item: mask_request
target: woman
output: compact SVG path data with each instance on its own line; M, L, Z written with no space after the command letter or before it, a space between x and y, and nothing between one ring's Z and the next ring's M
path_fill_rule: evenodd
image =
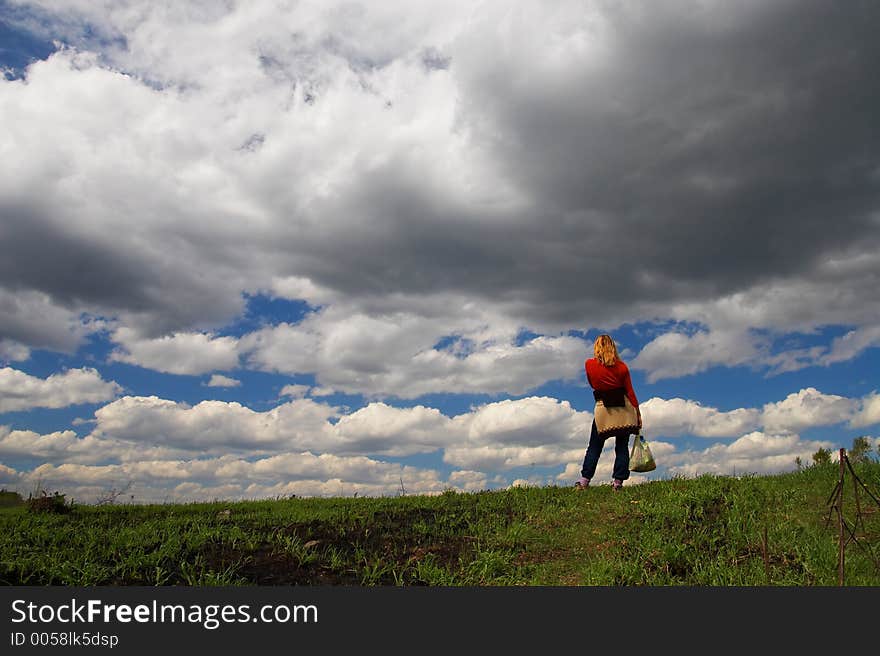
M608 334L598 336L594 344L594 358L586 359L585 366L587 379L592 389L596 403L590 437L584 460L580 479L574 484L578 490L586 489L595 473L598 461L606 439L614 435L616 441L612 488L617 491L623 487L623 481L629 478L629 435L642 429L642 421L637 398L634 392L628 367L619 357L614 341Z

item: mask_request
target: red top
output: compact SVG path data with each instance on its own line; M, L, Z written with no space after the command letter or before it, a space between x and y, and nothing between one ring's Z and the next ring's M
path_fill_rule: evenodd
M627 398L638 411L639 406L638 401L632 386L630 373L628 367L623 361L618 359L614 366L609 367L604 365L594 358L586 359L585 368L588 382L593 389L601 391L624 387Z

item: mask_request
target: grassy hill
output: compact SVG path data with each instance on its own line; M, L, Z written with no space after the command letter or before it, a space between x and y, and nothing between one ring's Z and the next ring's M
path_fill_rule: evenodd
M555 487L381 498L298 498L260 501L165 505L76 506L66 514L28 512L27 507L0 508L0 583L11 585L633 585L744 585L837 586L838 534L835 514L829 523L827 502L838 480L836 464L775 476L672 478L613 491L606 485L584 491ZM846 549L846 585L880 585L880 566L870 553L852 541ZM864 522L857 532L859 542L880 558L880 511L865 493L860 494ZM855 470L877 497L880 489L880 463L862 463ZM845 513L851 524L856 517L851 479L845 490Z

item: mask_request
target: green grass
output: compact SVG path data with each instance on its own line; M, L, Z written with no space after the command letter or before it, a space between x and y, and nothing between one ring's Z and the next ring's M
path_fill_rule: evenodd
M0 583L15 585L447 585L833 586L837 585L838 529L825 504L837 481L837 466L822 466L777 476L673 478L625 488L617 494L606 485L579 492L569 488L552 487L385 498L298 498L249 502L166 505L77 506L65 515L31 513L21 506L0 509ZM869 553L852 542L846 549L846 585L880 585L880 571ZM863 525L856 535L880 560L880 509L862 492ZM855 470L876 496L880 487L880 464L866 462ZM846 487L846 516L854 519L852 480Z

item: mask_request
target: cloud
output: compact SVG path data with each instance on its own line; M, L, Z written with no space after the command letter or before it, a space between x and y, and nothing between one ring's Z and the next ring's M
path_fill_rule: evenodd
M463 470L458 470L450 473L448 480L451 485L468 492L478 491L483 490L488 488L489 484L486 474L477 471Z
M547 397L529 397L516 400L507 400L486 404L468 413L455 418L455 423L468 443L480 445L502 443L512 445L532 446L557 443L566 443L573 439L587 439L592 418L590 414L574 411L569 402Z
M448 417L436 409L423 406L396 408L377 401L348 414L341 414L337 408L308 399L296 399L263 412L255 411L236 402L203 401L193 406L156 397L137 397L125 396L95 411L96 424L91 436L101 439L218 455L232 452L265 454L300 449L347 455L362 453L391 456L404 456L444 449L450 462L463 463L467 460L466 452L509 447L506 457L530 463L541 449L546 449L542 462L572 448L572 442L580 448L588 436L590 416L573 410L567 401L534 397L488 404L454 417Z
M20 484L21 478L21 474L15 470L0 463L0 483L6 487L14 487Z
M760 424L760 411L749 408L740 408L726 412L710 407L705 407L697 402L678 398L664 399L654 397L640 404L645 429L652 434L667 436L692 435L704 437L735 437L755 428Z
M0 283L20 296L41 296L49 312L76 315L83 310L124 317L123 322L153 331L175 329L235 314L241 307L240 288L232 256L218 257L215 265L205 258L213 240L193 222L183 218L185 200L199 185L199 176L187 165L176 169L165 168L186 161L177 157L206 135L193 124L184 128L173 117L176 110L188 114L176 96L159 92L128 75L102 68L94 54L63 50L28 68L27 82L4 82L0 96L4 115L21 126L0 143L4 156L29 152L26 163L0 187L0 211L11 230L9 246L16 258L5 258L0 267ZM47 185L39 196L26 192L38 180ZM48 129L47 140L37 143L32 128ZM69 189L57 183L69 173L73 175ZM28 316L21 310L12 315L12 321ZM179 150L173 147L174 134L180 135ZM114 139L119 149L112 153Z
M239 380L221 375L215 373L205 385L208 387L238 387L242 384Z
M24 361L29 359L31 352L29 348L19 343L9 339L2 339L0 342L0 360L4 360L8 362L13 361Z
M822 346L816 346L812 347L790 349L769 357L764 361L771 366L770 374L773 375L797 371L807 367L814 366L819 363L823 355L827 353L827 348Z
M135 463L147 460L170 460L187 456L192 454L185 450L115 439L108 439L93 435L80 437L72 430L58 431L48 434L42 434L28 430L12 430L6 426L0 426L0 458L13 465L20 463L31 463L36 459L46 463L63 464L67 463L80 464Z
M115 382L103 380L97 370L91 368L71 369L61 373L53 374L44 380L9 367L0 369L0 412L8 412L26 410L37 408L61 408L74 405L107 401L122 392L122 387Z
M335 309L312 313L298 325L284 323L262 329L241 337L239 348L247 356L250 367L288 374L314 373L321 384L342 392L362 394L369 397L392 396L409 399L436 392L459 393L523 393L549 380L574 378L579 374L587 346L582 339L565 336L540 336L518 343L516 330L510 328L488 331L483 312L477 309L469 317L464 310L456 320L433 320L419 314L401 313L378 316ZM437 346L445 340L447 345Z
M424 406L396 407L377 401L351 412L301 397L261 412L235 402L203 401L193 406L161 398L126 396L96 410L93 437L117 442L218 455L237 452L271 454L300 449L342 455L368 454L400 457L442 451L445 462L461 468L485 470L530 466L549 466L572 459L586 447L592 418L590 413L575 411L568 402L548 397L529 397L483 404L457 416L446 416L437 409ZM855 411L862 407L863 417L873 418L875 396L860 400L824 394L810 387L761 408L739 408L724 412L689 400L653 398L643 403L646 433L661 436L737 437L761 427L770 434L791 434L817 426L857 422Z
M454 466L485 469L491 471L498 471L523 467L538 467L555 466L563 462L583 459L586 443L579 448L563 448L558 445L531 447L508 447L497 445L458 447L445 448L443 457L444 461Z
M784 400L774 403L769 403L764 406L762 413L762 424L766 430L775 433L796 433L809 427L830 425L842 423L852 418L859 403L852 399L835 395L827 395L811 387L788 395Z
M383 403L371 403L351 414L341 417L335 425L335 431L343 443L335 448L344 452L354 453L361 452L399 456L435 451L449 441L452 433L450 429L451 420L436 409L419 406L404 409L394 408Z
M75 432L71 430L57 432L46 435L40 435L32 431L11 430L5 426L0 428L0 453L4 458L15 457L29 457L55 460L59 455L63 457L69 455L70 451L81 443Z
M124 479L138 481L138 495L151 498L207 498L221 493L239 498L293 494L397 494L402 476L406 491L434 493L451 486L460 489L483 489L488 485L506 485L505 471L533 484L573 480L580 471L592 416L573 409L568 402L542 396L488 403L451 417L422 404L401 409L378 401L345 415L337 408L302 397L260 413L234 402L204 401L193 406L156 397L122 397L96 410L94 431L83 438L68 430L42 435L36 432L0 428L0 456L7 465L24 466L37 458L46 464L18 474L28 480L49 473L54 485L68 485L79 494L93 494ZM652 398L644 404L648 434L736 437L735 441L716 443L703 450L682 450L670 441L650 439L655 457L666 472L683 474L747 472L772 473L792 468L798 456L806 463L819 447L830 448L831 442L802 440L794 431L848 420L848 410L859 407L871 422L877 395L855 400L824 394L809 387L761 410L744 408L723 412L688 400ZM458 473L444 481L435 471L383 462L381 456L396 458L437 452ZM596 476L599 481L610 478L613 461L613 440L606 443ZM563 467L557 476L548 478L545 469ZM633 483L649 479L634 474Z
M71 353L81 344L89 333L100 329L102 324L85 318L81 313L56 305L48 294L37 291L15 290L14 292L3 288L3 269L0 265L0 345L4 359L19 361L27 359L31 348L42 348ZM2 206L2 192L0 192L0 216L6 224L7 218ZM14 267L13 256L4 256L0 261ZM8 253L14 253L11 243ZM18 234L18 227L11 232Z
M782 373L799 370L811 366L827 366L849 361L859 356L865 351L880 344L880 329L872 325L851 330L840 337L835 338L828 346L816 346L784 352L769 358L768 363L773 365L772 373Z
M553 466L582 456L589 436L589 429L592 419L590 414L575 411L568 402L546 397L528 397L523 399L502 401L487 404L454 418L453 423L457 438L444 448L443 459L454 466L496 471L522 467L536 467Z
M401 479L408 493L418 494L437 493L453 485L441 479L436 471L374 460L360 456L346 457L303 452L281 454L252 461L228 456L209 459L144 461L111 465L45 464L25 474L11 469L5 477L20 484L39 480L46 489L62 489L81 500L95 498L108 489L132 482L131 492L138 502L220 498L262 498L294 494L302 496L348 496L355 494L378 496L399 493ZM472 486L479 475L473 471L469 476L457 476L456 480ZM5 472L0 468L0 478Z
M335 391L331 388L324 386L320 386L311 388L310 395L317 398L329 396L335 394Z
M811 386L790 394L780 401L766 404L761 408L740 408L723 412L691 400L653 398L641 404L646 433L670 437L688 435L704 437L736 437L759 428L774 435L795 434L814 427L846 424L851 427L867 426L880 421L880 406L877 402L877 394L871 394L861 399L855 399L824 393Z
M238 367L238 340L231 337L217 337L209 334L197 333L177 333L157 338L145 338L133 331L124 327L116 330L112 338L122 346L110 354L110 360L128 363L163 372L177 374L198 375L217 370L229 370Z
M342 455L368 453L398 457L443 450L446 462L471 471L492 464L503 469L522 466L551 466L575 457L584 449L590 416L573 410L567 402L538 397L488 404L456 417L446 417L438 409L424 407L396 408L376 402L342 417L335 408L306 399L298 399L260 413L234 402L204 401L194 406L154 397L124 397L96 410L93 433L80 439L71 431L43 436L30 431L13 431L0 440L0 454L12 459L24 459L30 454L50 462L93 463L135 463L143 459L192 457L193 453L218 456L236 453L272 455L298 449Z
M869 348L880 346L880 326L875 325L850 331L841 337L835 338L828 353L824 354L820 359L821 363L827 365L850 360L856 357Z
M828 239L824 216L836 206L859 235L870 233L875 197L860 205L835 189L836 173L851 167L867 185L870 167L858 167L851 154L876 149L876 139L867 135L868 124L853 104L841 110L834 76L849 88L861 88L872 56L847 61L833 54L838 38L862 40L868 33L856 24L867 15L835 20L820 3L739 6L731 11L721 3L706 3L698 13L682 2L645 12L643 2L618 5L564 4L551 14L529 5L511 11L490 2L475 24L467 58L456 57L466 81L465 101L487 131L486 140L519 183L550 206L568 209L570 224L550 219L555 236L567 235L572 250L631 237L627 257L634 266L612 266L596 247L573 280L608 280L603 271L614 270L613 283L598 285L570 309L589 307L604 290L607 298L606 316L626 312L618 304L656 303L660 307L683 301L701 303L782 280L782 286L818 278L822 260L840 253L865 257L876 276L877 259L848 236ZM807 159L805 175L794 180L786 172L795 155L807 157L806 143L822 148ZM827 129L822 137L809 128L825 120L838 127L849 151ZM491 50L505 55L485 58L488 26L498 26ZM773 36L783 23L791 27L792 40L783 45ZM847 294L858 287L850 272L838 272ZM785 189L799 197L794 206L784 206ZM820 59L797 56L817 47ZM802 300L797 309L808 315L812 312ZM552 43L534 34L555 34ZM809 205L820 197L825 205Z
M307 385L294 384L284 385L278 397L283 397L288 396L294 398L303 398L307 395L311 388Z
M684 332L675 328L658 336L646 345L631 363L634 368L646 370L649 382L700 373L716 366L748 366L755 370L765 370L769 376L796 371L807 367L828 366L851 360L880 343L880 333L874 324L879 318L871 303L867 307L857 301L859 289L844 282L850 275L870 278L876 275L876 258L855 257L852 263L840 262L832 256L816 268L816 279L785 283L773 282L704 303L680 303L666 309L665 314L678 321L696 322L697 328ZM774 337L801 333L812 334L818 327L841 324L842 317L846 317L845 323L866 324L854 329L824 345L773 352L772 343Z
M652 383L664 378L674 378L703 372L714 366L736 366L751 362L756 358L757 350L746 334L735 332L726 332L709 330L688 334L676 332L666 332L648 343L631 363L633 368L647 370L647 380Z
M277 277L272 280L269 290L274 297L303 300L316 306L330 305L338 299L333 291L326 288L319 287L310 279L297 276L288 276L284 277Z
M95 411L97 422L93 435L104 438L151 444L214 454L235 452L261 453L297 449L325 449L332 446L327 440L332 437L332 427L327 420L336 415L336 409L305 399L298 399L278 406L265 412L257 412L238 403L209 400L203 401L194 406L155 397L138 397L126 396Z
M669 471L674 474L693 476L704 474L730 475L739 474L768 474L795 470L797 457L805 464L811 463L811 455L821 448L832 448L834 443L825 441L806 441L793 434L776 435L762 432L752 432L729 444L717 444L700 451L677 452L669 457Z
M870 394L863 399L859 410L852 418L849 425L853 427L864 427L880 423L880 395L875 391Z
M636 359L652 380L767 360L748 329L807 330L829 324L849 326L870 345L880 300L878 252L876 158L880 143L872 120L880 101L869 85L878 52L873 30L878 9L868 3L843 13L821 2L771 4L687 3L587 3L571 1L547 9L545 3L351 3L158 6L150 3L28 3L29 27L72 44L27 68L25 80L0 80L0 112L16 128L0 136L0 157L20 163L0 181L0 210L7 232L0 268L0 338L31 348L74 350L96 326L80 323L83 315L111 317L124 330L119 359L164 371L198 374L234 367L236 350L215 333L244 312L243 294L269 289L339 311L383 347L400 337L407 357L382 363L352 351L317 362L307 346L359 342L316 321L295 330L277 326L251 354L251 367L318 372L324 384L346 392L374 388L405 399L432 391L520 393L557 376L577 347L560 336L569 330L656 319L695 322L702 330L657 337ZM438 339L477 330L461 320L465 303L490 317L489 331L528 328L544 338L528 345L499 339L460 358L414 339L421 326ZM824 358L828 364L868 346L841 341ZM393 316L404 332L382 332ZM282 342L303 350L292 354L275 347Z

